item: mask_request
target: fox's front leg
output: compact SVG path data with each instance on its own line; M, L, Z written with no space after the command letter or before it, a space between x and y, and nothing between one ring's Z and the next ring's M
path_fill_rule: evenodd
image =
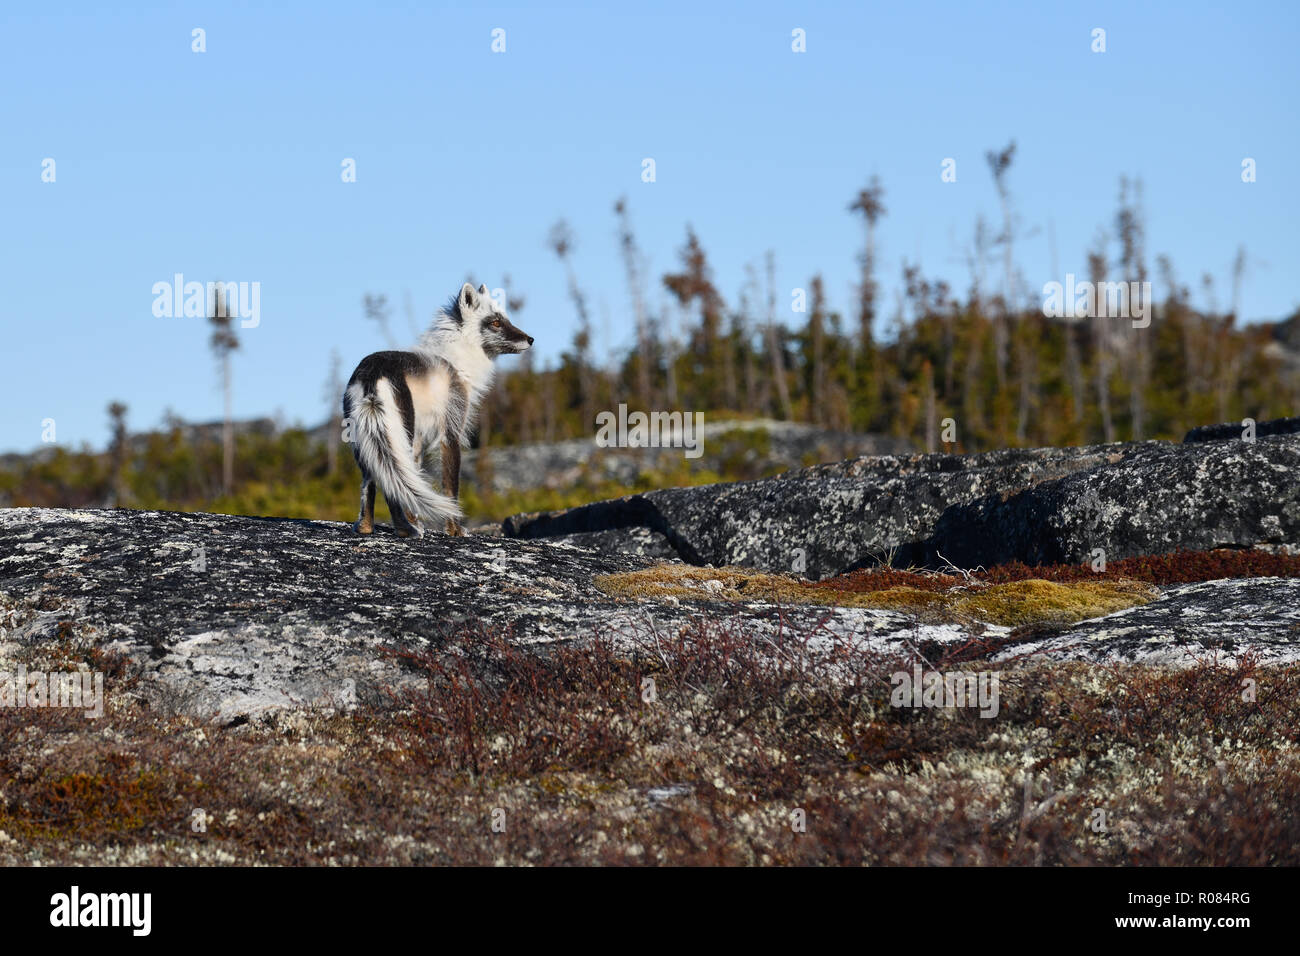
M458 500L461 453L459 442L455 439L445 440L442 443L442 456L443 490L446 495L454 500ZM446 525L446 533L453 536L462 536L464 532L462 527L453 519L448 519Z

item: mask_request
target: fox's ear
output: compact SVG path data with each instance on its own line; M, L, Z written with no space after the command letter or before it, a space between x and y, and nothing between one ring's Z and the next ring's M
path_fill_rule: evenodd
M475 307L476 301L474 288L470 283L466 282L462 287L460 294L460 298L463 305L471 309Z
M481 284L478 290L481 294L485 296L489 295L489 291L485 283Z

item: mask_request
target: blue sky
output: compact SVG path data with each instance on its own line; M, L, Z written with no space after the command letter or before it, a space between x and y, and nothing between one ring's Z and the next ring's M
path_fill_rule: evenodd
M735 303L747 264L774 250L780 303L818 271L834 307L849 312L862 227L845 207L872 174L882 177L888 213L879 230L880 279L891 311L903 258L965 290L965 256L977 214L999 223L998 201L983 156L1014 138L1019 146L1009 180L1025 234L1016 255L1029 287L1084 269L1084 253L1099 229L1112 226L1120 174L1144 179L1150 256L1166 253L1198 296L1202 271L1213 273L1225 303L1235 249L1245 243L1250 263L1240 310L1247 319L1283 317L1300 305L1300 184L1297 180L1300 6L1290 1L1218 8L1197 3L759 3L441 5L409 4L8 4L0 38L0 202L5 240L1 305L8 414L0 420L0 450L39 447L42 419L55 418L60 445L105 444L107 402L126 401L133 430L157 425L166 407L193 421L219 418L222 406L203 319L154 317L152 285L173 277L261 282L261 325L244 331L235 364L235 415L319 422L331 350L338 349L347 368L385 342L360 309L363 293L386 293L396 306L392 328L406 340L405 294L422 322L469 274L495 288L507 272L528 302L516 320L537 339L540 361L555 358L574 328L561 268L544 242L551 223L566 216L578 238L573 258L596 315L598 351L627 344L632 332L612 204L625 195L652 273L651 304L663 299L657 277L673 266L689 222L711 256L719 289ZM957 159L957 183L940 182L942 160ZM1257 160L1257 183L1241 182L1242 158ZM1091 52L1091 30L1106 29L1106 53ZM791 52L792 29L806 30L807 53ZM657 181L641 182L642 158L655 159ZM356 159L357 182L341 182L343 159ZM206 30L206 53L191 52L193 28ZM491 52L493 28L505 29L506 52ZM41 182L43 159L55 159L56 182Z

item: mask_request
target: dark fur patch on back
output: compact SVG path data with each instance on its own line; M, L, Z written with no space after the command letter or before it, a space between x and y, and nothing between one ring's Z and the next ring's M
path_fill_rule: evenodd
M403 351L382 351L366 356L359 364L349 380L348 387L360 382L365 396L374 395L379 378L386 378L390 382L409 440L414 440L415 420L413 401L406 379L407 374L423 374L428 368L428 363L416 353ZM344 416L349 418L351 414L345 389L343 404Z

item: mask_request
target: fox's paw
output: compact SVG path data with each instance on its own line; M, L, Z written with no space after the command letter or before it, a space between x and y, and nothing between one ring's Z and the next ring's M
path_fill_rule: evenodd
M408 527L396 529L399 537L406 538L419 538L423 537L423 531L421 527L412 523Z
M368 535L373 533L373 522L363 522L359 520L351 525L353 532L359 535Z
M449 519L446 523L446 533L450 536L456 537L465 536L465 530L454 520Z

